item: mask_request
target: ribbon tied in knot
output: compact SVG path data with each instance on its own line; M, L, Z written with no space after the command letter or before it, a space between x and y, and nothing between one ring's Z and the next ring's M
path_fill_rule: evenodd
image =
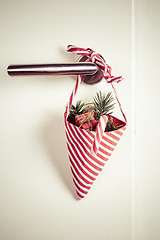
M108 83L112 83L113 81L118 83L119 82L122 80L123 80L123 78L122 76L116 77L111 75L111 71L112 71L111 67L107 64L100 54L96 53L96 52L89 48L86 49L74 46L75 45L68 45L67 47L67 51L70 52L76 52L78 56L79 55L87 56L88 57L86 61L87 62L92 62L94 63L103 71L104 77L107 81Z

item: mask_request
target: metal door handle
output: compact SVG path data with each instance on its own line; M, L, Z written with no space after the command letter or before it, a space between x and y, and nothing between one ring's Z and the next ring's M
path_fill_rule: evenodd
M88 57L84 56L79 60L81 61L74 63L64 63L44 64L37 64L17 65L9 65L7 69L7 71L10 76L33 75L82 75L82 76L81 80L86 83L89 84L93 84L98 83L102 79L104 75L102 71L95 63L91 62L87 62Z
M96 74L96 73L98 70L98 66L95 64L91 62L78 62L76 63L66 63L46 64L38 64L30 65L32 64L24 65L9 65L7 69L7 71L10 76L27 75L91 75Z

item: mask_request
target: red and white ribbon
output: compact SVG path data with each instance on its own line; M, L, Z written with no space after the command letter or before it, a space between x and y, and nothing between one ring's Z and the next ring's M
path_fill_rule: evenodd
M68 105L67 106L65 113L65 117L67 118L69 114L73 101L75 95L76 95L79 85L81 81L81 76L78 75L77 78L76 84L71 94Z
M103 71L104 75L104 77L107 81L107 83L111 83L111 84L121 111L126 123L127 123L127 120L121 106L120 102L119 102L117 93L113 85L113 81L114 82L120 83L119 82L124 79L123 78L122 76L116 77L112 76L111 73L112 69L111 68L100 55L91 49L89 48L86 49L74 46L75 45L68 45L67 47L67 51L70 52L76 52L78 56L79 55L87 56L89 58L85 61L91 61L98 65L99 68ZM76 93L81 80L81 76L78 76L77 79L76 85L74 90L73 90L72 94L70 98L69 105L67 109L68 110L67 112L69 113L71 105L72 105L73 98ZM68 114L65 115L68 116Z
M103 58L97 53L91 49L89 48L86 49L77 47L73 45L68 45L67 50L69 52L75 52L79 55L87 56L88 57L87 61L91 61L98 65L99 68L103 71L104 75L104 77L107 81L107 83L111 83L111 84L121 111L126 123L127 123L127 120L123 111L121 107L121 105L118 99L117 93L113 85L113 82L117 82L117 83L124 79L121 77L123 76L116 77L112 76L111 73L111 67L107 64L105 62ZM95 137L91 150L92 155L96 156L98 150L103 136L108 118L106 115L102 115L100 119L96 129L96 133ZM77 92L81 79L82 76L78 75L75 87L72 92L67 108L65 113L65 117L67 118L73 101L73 99Z
M108 83L112 83L113 81L118 83L119 82L122 80L123 80L123 78L122 76L116 77L111 75L112 68L111 70L111 68L100 55L91 49L89 48L86 49L74 46L75 45L68 45L67 47L67 51L70 52L76 52L78 56L79 55L87 56L89 58L85 61L87 62L90 61L95 63L103 72L104 73L104 77L107 81Z
M94 157L96 155L99 148L100 144L102 140L106 125L107 121L108 121L108 117L106 115L102 115L100 119L96 129L96 133L91 149L91 153Z

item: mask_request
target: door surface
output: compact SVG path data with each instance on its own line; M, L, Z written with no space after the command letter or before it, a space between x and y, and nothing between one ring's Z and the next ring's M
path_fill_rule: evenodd
M134 10L132 0L108 1L103 0L97 1L63 1L38 1L34 0L22 1L5 1L1 2L0 15L0 29L1 37L0 50L1 54L0 65L1 70L0 75L0 120L1 202L1 228L0 239L5 240L81 240L134 240L151 239L153 233L154 240L158 240L158 231L156 224L158 217L155 212L148 212L153 218L152 234L147 227L150 222L146 220L145 211L148 205L144 206L143 198L148 195L144 189L146 175L149 170L142 172L146 161L135 157L135 146L141 155L145 147L140 148L134 142L141 144L142 134L137 140L135 134L135 123L138 125L137 131L140 132L137 116L135 121L135 76L139 77L140 68L136 69L135 59L144 61L145 55L139 55L139 48L143 43L138 37L134 39L137 45L134 51L138 54L133 59L133 13L138 15L136 24L145 24L139 14L144 14L142 1L137 1ZM76 62L78 58L75 54L65 52L68 44L73 44L80 47L91 48L100 53L111 67L115 76L123 75L124 81L114 84L128 121L128 127L118 145L86 198L78 202L71 175L67 151L63 117L65 107L75 83L77 77L69 76L53 76L9 77L5 71L9 64L51 63ZM79 97L90 98L97 89L101 88L101 84L92 86L82 84L79 93ZM137 113L141 114L139 107L140 95L139 91L136 101ZM158 201L149 198L151 202L158 206ZM152 172L158 178L158 173L155 167ZM141 30L136 28L134 34L141 34ZM157 196L157 192L152 189L153 196ZM139 82L136 87L142 87ZM150 168L149 162L146 167Z

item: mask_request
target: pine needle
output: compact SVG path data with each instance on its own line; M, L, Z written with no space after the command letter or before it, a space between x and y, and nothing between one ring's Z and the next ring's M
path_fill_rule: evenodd
M108 115L112 113L111 109L112 111L114 108L115 103L114 102L113 103L114 99L112 95L112 92L110 92L107 94L105 94L100 91L99 91L93 99L94 109L95 107L95 112L98 118L98 119L103 115Z

